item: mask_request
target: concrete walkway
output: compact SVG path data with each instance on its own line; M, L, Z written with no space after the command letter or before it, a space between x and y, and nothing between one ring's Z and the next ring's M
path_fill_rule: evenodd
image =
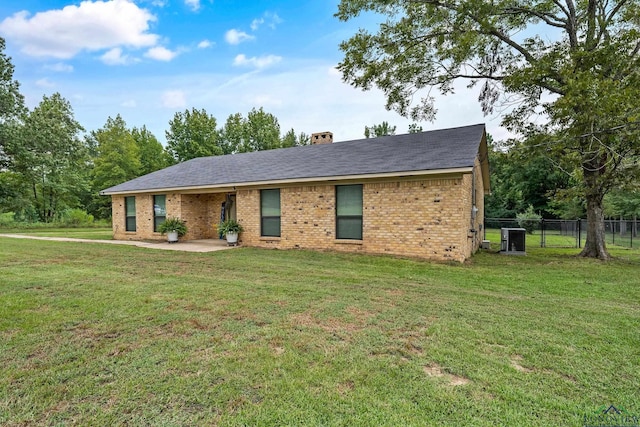
M134 246L153 249L169 250L189 252L210 252L229 249L233 249L235 247L228 246L225 240L215 239L191 240L174 243L162 242L123 241L117 240L97 240L76 238L48 237L34 236L19 234L0 234L0 237L56 241L69 242L78 242L102 244L113 244Z

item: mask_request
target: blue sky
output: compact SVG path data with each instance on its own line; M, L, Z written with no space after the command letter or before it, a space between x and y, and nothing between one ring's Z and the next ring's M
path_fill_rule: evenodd
M364 127L386 120L397 127L397 133L406 133L410 121L384 109L384 96L377 90L365 92L343 83L335 67L342 58L338 45L362 27L373 28L382 18L370 15L345 23L334 18L338 1L283 0L266 2L219 0L107 0L102 1L42 0L1 0L0 5L0 36L6 39L6 51L15 66L15 76L31 109L44 97L57 92L71 102L76 118L87 131L101 129L109 116L122 115L129 127L146 125L163 143L168 124L176 112L193 108L204 109L217 118L220 127L229 115L261 107L278 117L283 133L292 127L298 132L332 131L336 141L362 138ZM477 101L477 90L469 91L462 83L456 95L437 98L438 117L435 123L420 123L425 130L485 122L496 139L508 137L497 116L484 117Z

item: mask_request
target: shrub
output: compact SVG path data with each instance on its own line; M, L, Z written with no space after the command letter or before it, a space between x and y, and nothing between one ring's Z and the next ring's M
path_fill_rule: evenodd
M81 209L71 209L64 211L61 218L61 222L64 226L73 227L89 226L93 224L94 220L93 215L89 214Z
M532 234L538 228L542 218L539 214L535 213L534 209L532 205L531 205L522 213L517 214L516 218L518 223L520 227L525 229L528 234Z
M0 214L0 227L9 228L14 226L15 224L14 213L12 212L8 212Z

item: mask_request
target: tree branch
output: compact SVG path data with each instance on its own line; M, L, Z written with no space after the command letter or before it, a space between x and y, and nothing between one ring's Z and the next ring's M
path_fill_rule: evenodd
M578 47L577 30L577 23L575 6L572 0L566 0L567 8L567 34L569 38L571 51L575 51ZM559 2L555 3L562 7Z
M543 21L547 24L559 28L566 28L567 24L567 21L562 19L555 15L551 14L544 14L528 8L522 7L510 7L505 9L505 14L510 15L517 15L523 13L535 16Z

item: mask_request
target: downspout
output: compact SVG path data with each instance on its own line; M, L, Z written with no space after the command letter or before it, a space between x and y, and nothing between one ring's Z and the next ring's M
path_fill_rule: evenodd
M478 212L477 204L476 185L477 187L476 178L476 165L474 164L472 171L472 203L471 212L470 219L471 217L470 226L470 230L472 241L472 253L477 249L477 241L478 231L476 227L476 220Z

